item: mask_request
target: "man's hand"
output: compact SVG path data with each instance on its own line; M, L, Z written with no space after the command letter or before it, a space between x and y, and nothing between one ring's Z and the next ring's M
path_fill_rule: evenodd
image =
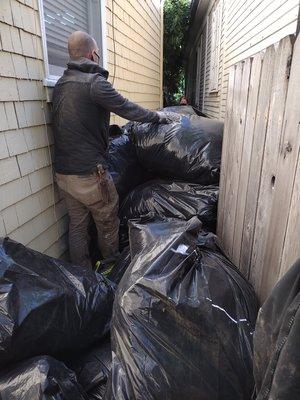
M180 115L175 113L169 112L158 111L157 113L159 117L159 121L158 122L162 124L169 124L177 122L180 122L181 117L180 116Z

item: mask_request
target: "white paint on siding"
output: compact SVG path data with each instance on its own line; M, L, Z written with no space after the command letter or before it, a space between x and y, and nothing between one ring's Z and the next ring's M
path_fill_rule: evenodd
M217 118L224 119L226 105L229 68L236 63L253 55L273 44L279 42L283 37L295 33L297 24L297 20L299 9L299 0L224 0L224 9L222 23L219 75L219 81L220 89L219 93L210 93L208 89L209 85L209 81L211 37L211 29L208 29L208 35L207 58L208 68L206 69L204 105L203 111L209 116ZM206 23L210 24L209 16L212 9L216 7L219 0L214 0L210 10L206 17L202 27Z

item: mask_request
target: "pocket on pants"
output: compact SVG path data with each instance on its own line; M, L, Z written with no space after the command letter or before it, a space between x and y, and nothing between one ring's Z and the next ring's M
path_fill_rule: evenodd
M100 202L102 198L98 185L98 179L95 175L86 176L73 176L69 178L68 193L76 199L82 203L87 206Z
M108 177L107 178L109 188L110 196L111 200L114 200L119 198L117 190L111 175L108 171L107 173Z
M101 178L99 178L99 187L102 194L102 197L104 204L108 204L114 201L116 197L117 196L118 196L113 180L109 172L108 173L107 169Z

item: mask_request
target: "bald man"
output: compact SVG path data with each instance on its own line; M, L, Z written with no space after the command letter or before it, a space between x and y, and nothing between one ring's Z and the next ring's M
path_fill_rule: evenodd
M69 244L71 260L75 264L80 265L91 266L88 242L88 229L90 214L94 219L98 233L98 244L102 255L105 259L112 260L118 253L119 240L118 235L119 224L118 215L118 195L113 182L107 170L107 158L110 111L131 121L165 123L172 122L164 113L154 112L143 108L131 102L120 95L107 80L108 72L99 66L100 56L96 41L86 33L78 31L69 36L68 47L70 60L63 75L58 81L54 89L53 98L54 146L55 153L54 162L56 179L65 199L70 219L69 230Z

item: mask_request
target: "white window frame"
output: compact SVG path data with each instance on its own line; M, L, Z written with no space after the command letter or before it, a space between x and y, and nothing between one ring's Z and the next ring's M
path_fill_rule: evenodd
M197 48L197 53L196 80L196 89L195 102L197 107L199 107L200 95L200 90L201 70L202 59L203 45L203 34L201 34L199 44Z
M41 30L42 39L43 53L45 71L44 86L54 87L56 83L60 76L50 75L49 64L46 35L46 30L44 16L43 0L38 0ZM107 69L107 47L106 24L106 8L104 0L100 0L101 8L100 7L101 29L101 37L102 59L102 64L103 68ZM89 0L90 2L94 2L96 0Z
M211 23L211 48L210 61L209 88L209 92L219 92L219 77L220 57L221 35L222 15L223 7L222 0L219 0L218 4L212 11L210 19Z

